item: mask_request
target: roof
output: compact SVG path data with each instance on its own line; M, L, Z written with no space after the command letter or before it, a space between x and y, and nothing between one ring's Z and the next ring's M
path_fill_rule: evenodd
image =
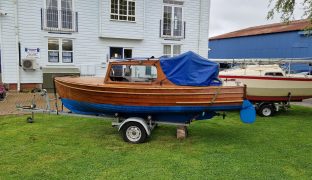
M312 23L308 20L295 20L297 21L292 21L289 23L276 23L272 24L264 25L259 26L251 27L244 29L228 33L216 36L209 39L210 40L226 39L231 38L239 37L250 36L266 34L279 33L283 32L298 31L303 30L308 27Z

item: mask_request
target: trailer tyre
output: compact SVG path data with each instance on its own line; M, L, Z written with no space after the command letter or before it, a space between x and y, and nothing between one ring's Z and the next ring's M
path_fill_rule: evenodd
M263 117L269 117L273 115L275 111L274 106L269 104L263 104L265 105L261 105L257 112L258 114L259 115Z
M147 133L145 129L140 123L136 122L128 122L123 126L121 130L124 141L135 144L143 143L146 141L147 137Z

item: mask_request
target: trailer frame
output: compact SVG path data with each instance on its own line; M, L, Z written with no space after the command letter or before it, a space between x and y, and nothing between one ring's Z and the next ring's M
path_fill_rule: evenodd
M170 122L154 121L151 116L147 116L145 119L138 117L131 117L125 118L116 113L113 115L102 114L100 115L93 115L77 114L70 111L64 111L63 105L62 103L61 111L58 110L58 106L57 101L58 99L56 93L54 99L50 99L46 90L42 88L42 90L34 92L35 94L31 105L24 106L18 105L16 106L17 110L28 113L32 114L25 119L29 123L35 123L35 114L43 114L52 115L69 116L87 118L110 119L112 122L112 127L116 127L123 137L124 141L135 144L144 143L151 136L152 132L159 124L172 125L178 126L177 127L177 137L182 137L178 133L181 132L181 127L185 130L183 139L187 137L187 128L190 124L191 120L189 123L174 123ZM45 104L45 109L36 107L35 97L38 93L41 96L43 96ZM55 101L56 110L52 110L50 105L50 101Z

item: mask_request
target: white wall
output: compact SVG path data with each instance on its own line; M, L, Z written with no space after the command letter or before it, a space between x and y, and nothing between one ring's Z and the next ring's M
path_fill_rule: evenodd
M18 0L18 16L19 36L19 40L21 47L21 55L22 59L25 48L40 48L40 52L41 56L37 61L38 67L43 66L45 61L45 44L43 36L45 32L41 30L41 8L43 7L44 1L28 0L29 1L23 0ZM20 67L20 77L21 83L42 83L42 72L39 68L35 71L25 71Z
M21 45L22 55L25 48L40 48L40 58L37 61L39 67L65 67L49 64L47 58L47 48L48 37L68 38L73 40L74 52L74 65L69 65L79 67L88 65L92 71L94 66L96 76L104 76L106 71L103 67L109 55L109 47L119 47L132 48L133 52L133 57L148 57L153 56L158 57L163 55L163 44L182 44L181 52L185 52L191 50L198 53L202 56L207 57L208 51L208 32L210 0L185 0L184 3L183 15L186 22L186 38L180 41L166 40L159 37L160 25L160 21L162 18L163 4L163 0L136 0L136 22L123 22L111 21L109 16L110 0L75 0L75 9L78 13L78 33L66 34L61 34L49 33L41 29L41 16L40 11L44 6L44 0L18 0L18 11L19 39ZM14 14L14 1L4 1L0 0L0 7L4 9L9 14L6 16L1 16L0 19L2 26L2 44L0 41L2 52L3 83L16 83L17 79L17 62L18 56L16 52L17 45L15 41ZM35 71L25 71L20 68L20 73L21 83L42 83L42 70L39 68Z
M14 12L14 2L12 1L0 1L1 2L0 7L8 13L6 16L0 16L0 19L2 27L1 35L2 37L1 47L2 59L2 80L5 82L9 83L13 83L17 81L17 75L16 71L17 63L17 58L16 51L17 45L15 39L15 30L14 23L15 19Z
M1 51L2 37L2 24L1 15L0 18L0 62L2 58ZM1 0L0 3L0 10L2 6L1 5ZM2 78L1 76L0 82L2 82ZM0 71L2 72L2 65Z
M137 0L135 1L136 5L136 12L135 16L136 20L135 22L131 22L119 21L110 20L110 12L111 5L110 0L102 0L102 3L100 3L101 13L100 11L101 19L100 26L101 30L100 35L102 37L110 38L135 39L144 39L144 5L146 0Z

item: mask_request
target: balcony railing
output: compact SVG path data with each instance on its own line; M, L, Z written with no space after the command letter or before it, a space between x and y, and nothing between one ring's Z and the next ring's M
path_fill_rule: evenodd
M163 23L163 20L160 20L160 37L164 38L173 39L185 39L186 22L185 21L177 22L179 21L174 21L173 24L167 24Z
M44 30L56 32L78 32L78 14L79 13L68 10L47 9L46 9L41 9L41 19L42 29Z

